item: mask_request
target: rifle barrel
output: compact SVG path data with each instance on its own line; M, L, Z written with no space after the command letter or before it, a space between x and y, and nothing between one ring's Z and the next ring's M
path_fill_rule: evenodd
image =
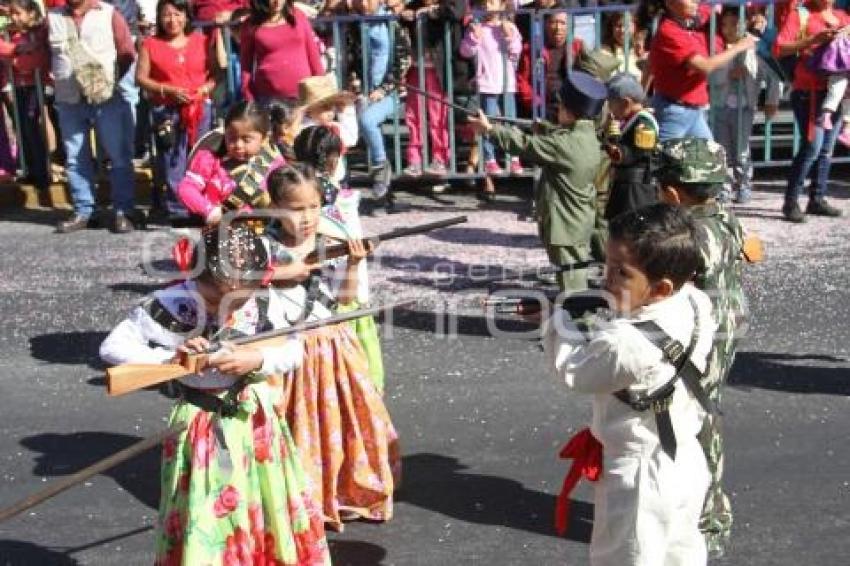
M249 344L257 341L284 336L353 320L367 316L374 316L389 311L416 303L417 299L408 299L374 307L352 311L326 318L301 323L285 328L277 329L252 335L229 340L230 344L239 345ZM209 353L221 348L221 343L214 343L209 347Z
M438 229L447 227L467 222L468 220L467 216L457 216L443 220L404 228L398 228L385 233L379 234L375 237L381 242L394 239L423 233Z
M440 97L434 95L429 92L405 83L404 87L413 91L425 97L470 115L476 115L477 111L448 101ZM490 121L498 121L510 124L522 128L531 128L535 124L533 120L500 116L487 116Z

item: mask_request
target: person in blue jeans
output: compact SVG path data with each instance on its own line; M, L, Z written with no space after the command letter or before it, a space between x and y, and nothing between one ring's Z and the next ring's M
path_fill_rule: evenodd
M90 3L85 0L67 0L66 7L51 10L48 15L49 44L51 51L51 68L54 78L55 100L62 140L66 153L66 171L74 208L74 217L57 225L57 232L66 233L87 228L95 208L93 159L89 133L94 128L99 143L112 162L109 175L114 213L113 232L122 233L133 231L134 203L134 176L132 162L134 139L134 122L131 108L121 93L117 84L137 58L134 43L126 20L108 3ZM72 32L91 58L97 60L106 80L115 81L111 93L105 89L89 92L89 97L82 91L75 78L78 73L87 71L75 66L69 38Z
M399 102L399 81L403 80L411 63L411 43L406 30L395 21L382 21L367 24L368 58L366 66L367 77L363 82L366 95L359 112L360 128L369 150L369 173L372 180L372 191L375 198L391 207L393 202L388 195L392 172L387 156L383 137L380 126L395 110ZM364 15L390 15L394 10L404 8L400 0L389 0L385 6L380 0L363 0L359 8ZM349 51L355 56L362 56L362 46L356 46ZM353 62L348 66L352 69L361 69L362 65ZM355 34L355 41L359 40L359 34Z

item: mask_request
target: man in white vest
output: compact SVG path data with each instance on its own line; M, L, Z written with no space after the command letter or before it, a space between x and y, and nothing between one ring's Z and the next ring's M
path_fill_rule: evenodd
M114 218L113 231L121 233L132 231L134 211L134 177L132 165L134 134L131 109L124 98L117 94L117 78L123 76L136 57L135 47L125 19L110 5L98 0L68 0L65 7L51 10L48 15L51 65L55 83L55 97L62 139L67 155L66 171L74 208L74 217L57 225L60 234L88 228L95 208L93 166L89 132L93 126L98 139L111 161L110 180Z

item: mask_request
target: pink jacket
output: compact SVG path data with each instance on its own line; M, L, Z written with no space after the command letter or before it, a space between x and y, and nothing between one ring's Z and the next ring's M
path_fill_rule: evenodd
M177 187L177 195L179 199L190 212L206 219L213 210L224 202L236 187L236 183L230 176L223 163L223 159L215 155L211 150L201 149L194 155L183 179ZM268 169L268 173L285 164L285 160L281 157L274 161ZM265 179L261 188L265 191Z
M486 94L500 94L504 92L516 93L516 65L522 50L522 39L519 30L511 23L513 29L510 39L505 38L501 23L495 24L480 24L481 37L476 39L472 32L472 27L468 28L460 46L460 54L467 58L476 57L476 80L479 92Z

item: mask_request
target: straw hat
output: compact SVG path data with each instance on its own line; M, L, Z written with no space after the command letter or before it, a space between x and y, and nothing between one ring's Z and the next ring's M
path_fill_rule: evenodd
M304 112L308 113L313 109L321 105L340 104L347 104L354 100L354 95L346 91L340 91L337 85L335 75L331 73L326 75L309 77L301 80L298 86L298 105L303 108Z

